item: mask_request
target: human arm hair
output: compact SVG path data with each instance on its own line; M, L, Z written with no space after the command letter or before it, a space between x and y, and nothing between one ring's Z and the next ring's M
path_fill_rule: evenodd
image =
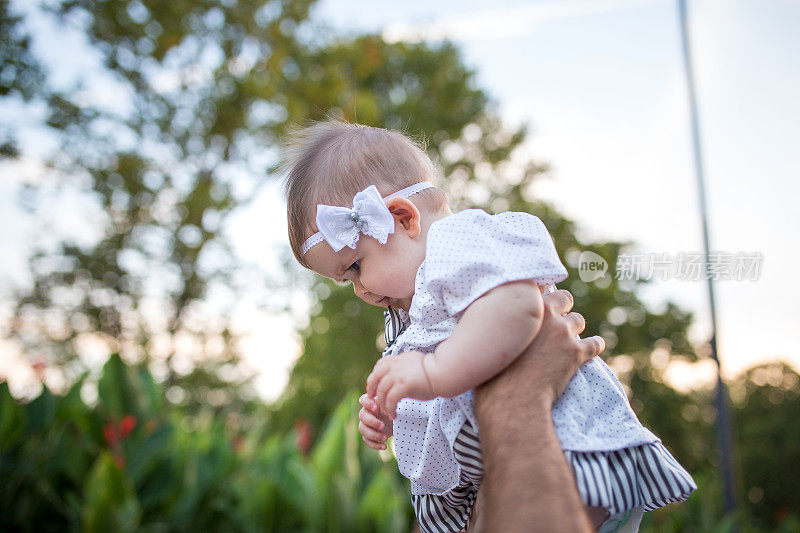
M593 530L580 499L576 483L556 436L552 420L552 405L581 365L603 351L605 345L601 337L576 338L586 325L579 313L568 313L572 306L572 298L568 291L560 290L544 296L544 310L541 329L529 347L502 372L475 390L476 413L479 425L484 469L484 477L478 498L479 506L474 531L483 532L563 531L568 532L587 532Z
M533 280L520 280L499 285L472 302L460 316L458 323L450 337L439 345L434 352L425 356L423 360L424 369L436 396L452 397L473 388L494 376L505 368L529 345L541 326L544 307L540 289Z

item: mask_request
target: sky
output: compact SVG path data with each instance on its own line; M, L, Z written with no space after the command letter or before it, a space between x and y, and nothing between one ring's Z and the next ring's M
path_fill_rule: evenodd
M702 242L676 2L657 0L600 0L456 2L321 0L311 16L341 33L381 32L387 40L452 39L460 49L464 62L476 72L478 85L490 95L508 125L528 123L531 135L518 157L548 162L553 169L535 192L578 223L583 239L634 241L636 252L674 254L702 250ZM690 2L690 33L698 96L712 251L762 253L761 274L757 281L721 281L716 284L719 355L728 378L759 362L781 358L800 368L800 350L792 337L800 325L800 312L790 304L800 296L791 274L800 259L797 248L800 220L796 213L800 200L800 98L800 36L796 30L800 15L800 1L702 0ZM246 335L246 357L259 374L258 389L267 400L278 396L299 349L290 317L262 315L253 309L242 311L239 324ZM274 263L275 248L285 247L285 215L276 187L267 187L249 209L236 215L228 227L241 257L267 265ZM12 193L21 176L38 172L33 163L23 169L0 169L0 243L10 254L0 273L13 276L23 267L20 250L31 222L14 209ZM691 335L698 341L708 337L707 287L703 281L656 280L642 294L654 310L671 300L697 314ZM708 364L673 373L675 385L711 375ZM64 47L73 65L85 63L77 45ZM14 356L20 376L25 370L18 353ZM6 364L13 353L4 345Z

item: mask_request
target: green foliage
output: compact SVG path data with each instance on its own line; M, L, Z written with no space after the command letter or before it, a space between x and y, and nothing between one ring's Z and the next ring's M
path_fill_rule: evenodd
M107 531L118 531L122 532L135 531L139 523L141 515L141 510L131 483L117 466L108 452L102 452L89 472L85 487L85 499L82 511L82 525L85 531L93 533Z
M649 411L662 422L662 427L671 429L677 442L688 442L689 455L680 458L690 468L700 489L686 502L648 513L643 523L642 531L787 531L797 531L800 527L800 501L793 481L800 475L800 456L796 444L800 436L795 425L786 422L793 419L798 411L800 394L800 374L784 363L768 363L751 368L729 384L733 401L733 411L737 424L736 439L738 455L738 470L741 486L737 487L739 508L738 515L721 518L721 490L710 425L713 421L709 397L702 395L683 396L671 389L662 391L662 406ZM681 409L681 417L675 416L675 409Z
M357 428L357 390L351 390L329 416L317 444L304 453L296 432L268 433L263 425L243 429L230 416L208 411L189 417L184 409L165 402L148 371L139 366L128 366L116 355L104 367L97 406L89 407L80 399L80 382L62 397L45 390L31 402L18 405L3 382L0 386L0 531L165 531L188 530L217 531L327 531L398 532L410 530L412 515L408 486L390 455L373 451L362 444ZM799 374L781 364L754 368L735 383L735 390L749 392L738 411L743 476L749 495L738 517L721 518L719 481L712 467L693 472L700 489L687 502L645 514L642 532L722 532L797 531L800 513L795 492L785 488L800 466L791 438L782 440L785 422L797 409Z
M742 476L742 500L751 506L753 518L757 523L766 526L774 526L785 521L788 515L800 516L800 493L797 489L797 481L800 477L800 426L792 422L800 411L800 374L784 363L769 363L752 368L731 385L732 394L738 405L737 428Z
M273 413L272 422L276 428L289 429L297 418L304 418L318 429L332 406L343 400L346 391L354 388L363 389L366 376L373 365L380 350L377 342L382 336L383 319L380 313L353 298L352 288L337 286L332 283L321 282L315 285L315 292L326 296L319 302L320 312L315 314L305 335L304 354L293 366L289 383L283 394L282 406Z
M412 512L407 487L393 462L385 462L359 440L354 391L331 415L319 443L304 455L295 443L296 434L266 435L260 427L245 431L210 410L196 417L187 417L185 411L151 395L156 383L145 369L125 365L116 355L104 367L97 406L89 408L80 398L78 385L63 396L54 396L46 389L32 402L20 405L12 399L5 384L0 384L0 508L0 531L184 531L408 531Z

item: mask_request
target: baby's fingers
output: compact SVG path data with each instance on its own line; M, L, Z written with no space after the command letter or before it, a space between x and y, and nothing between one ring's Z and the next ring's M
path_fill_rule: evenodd
M376 413L379 411L379 407L376 401L372 399L366 394L362 394L359 398L359 402L364 408L368 410Z
M396 380L394 374L390 374L383 377L378 386L376 391L377 401L382 411L391 417L391 412L388 407L387 402L387 397L389 390L393 388Z
M382 442L375 441L367 439L367 438L362 436L362 439L370 448L378 450L383 450L387 448L386 444Z
M359 418L365 425L378 431L383 430L385 425L383 421L382 421L369 411L365 409L361 409L359 413Z
M378 385L383 377L389 370L389 365L383 363L382 365L380 360L368 377L366 384L366 392L369 397L374 398L377 394Z
M373 429L362 422L359 422L359 431L366 443L367 439L368 440L380 442L384 442L388 437L380 432Z
M386 396L386 410L392 420L393 420L397 417L396 410L398 402L405 396L404 392L400 386L394 385L388 392Z

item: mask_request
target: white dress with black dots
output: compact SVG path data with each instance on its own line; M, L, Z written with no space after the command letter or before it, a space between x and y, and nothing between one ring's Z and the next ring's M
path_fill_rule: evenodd
M409 312L391 309L386 314L386 349L382 356L399 355L412 350L430 353L453 332L461 313L477 298L505 282L530 279L550 290L567 276L546 227L537 217L526 213L510 212L494 215L475 209L453 214L432 224L427 235L426 256L416 275L415 292ZM685 500L697 487L689 474L681 467L653 433L643 427L630 407L620 382L602 359L596 358L582 365L554 406L552 415L557 436L574 471L584 504L605 507L612 519L638 509L651 510L666 504ZM474 411L473 390L454 397L423 401L407 398L399 402L393 426L395 452L401 473L411 481L412 502L423 533L461 531L466 528L483 474L478 425Z

